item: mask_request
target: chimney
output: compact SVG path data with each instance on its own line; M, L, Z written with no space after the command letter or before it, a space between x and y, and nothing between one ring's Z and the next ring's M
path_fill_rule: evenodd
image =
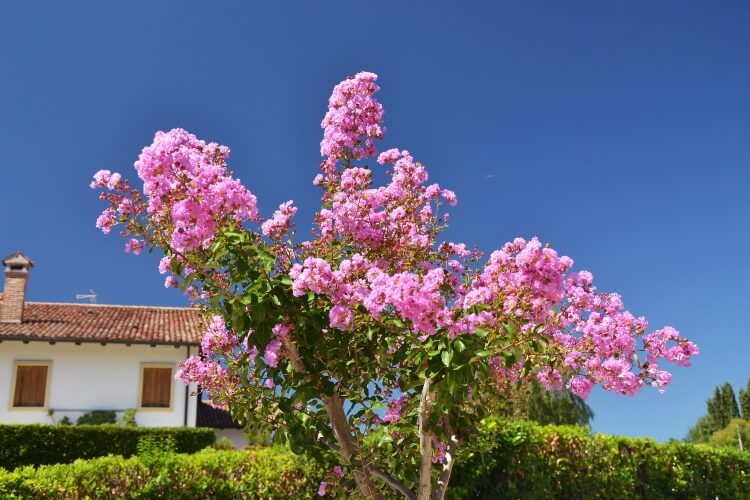
M21 323L23 319L23 313L29 270L34 265L32 261L17 251L2 261L4 268L4 291L0 305L0 323Z

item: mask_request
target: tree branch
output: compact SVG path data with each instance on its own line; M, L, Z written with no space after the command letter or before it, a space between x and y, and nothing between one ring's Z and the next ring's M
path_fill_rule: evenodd
M433 500L443 500L444 498L451 475L453 466L455 462L455 455L458 444L456 436L452 434L450 437L446 451L446 460L439 475L436 488L432 497Z
M427 423L432 407L431 378L427 378L424 383L418 413L418 427L420 448L419 484L417 498L419 500L430 500L432 481L432 442L431 444L432 433L427 427Z
M387 473L376 467L372 467L371 470L373 476L383 481L387 485L400 493L408 500L416 500L416 494L400 481Z
M371 478L372 474L372 470L369 464L362 463L358 463L359 448L352 435L348 420L343 409L343 402L336 392L331 397L323 396L322 400L326 408L333 430L335 436L340 445L340 454L346 462L355 466L353 473L355 481L359 490L366 499L371 499L380 500L384 498L372 482Z

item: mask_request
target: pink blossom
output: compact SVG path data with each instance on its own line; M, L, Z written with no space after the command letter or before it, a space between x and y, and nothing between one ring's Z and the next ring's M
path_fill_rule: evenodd
M277 368L280 358L280 351L282 346L282 342L278 339L272 339L267 345L263 357L264 362L270 367Z
M382 419L383 421L395 424L399 422L401 418L401 411L410 398L406 395L402 395L402 396L388 403L386 412Z
M273 239L280 239L289 230L292 216L296 215L297 208L292 205L292 199L279 205L279 209L275 211L272 218L264 222L261 226L263 234Z
M433 433L431 439L434 449L434 454L432 460L433 463L444 463L446 459L447 449L448 448L447 443L443 443L438 440Z
M330 326L345 331L351 328L353 321L353 314L347 307L340 305L334 305L329 312Z
M131 253L131 252L135 255L139 255L143 248L142 242L134 238L131 238L126 242L125 247L125 253Z
M152 146L144 148L135 166L139 176L144 182L144 193L148 199L148 213L161 225L174 228L171 232L171 247L180 252L204 247L212 241L217 226L232 221L239 223L257 218L256 197L237 180L231 177L224 162L229 155L229 149L214 143L205 143L183 129L174 129L168 132L156 132Z
M158 267L160 274L164 274L170 270L171 266L172 258L169 256L164 256L160 261Z
M289 338L294 325L290 323L278 323L272 328L272 332L278 337L283 338Z
M336 476L339 480L343 478L345 475L345 473L341 466L336 465L338 466L334 466L333 471L334 476Z
M213 315L201 342L201 348L203 353L208 354L220 354L227 357L232 356L236 347L238 347L239 343L236 335L227 329L223 317L217 315Z
M338 84L334 89L329 101L329 109L323 120L321 125L324 129L324 135L321 145L321 155L334 161L344 156L346 150L350 151L356 159L375 155L373 140L382 138L383 131L381 126L383 111L383 107L371 96L380 89L375 83L378 76L372 73L362 72Z
M322 481L319 486L318 495L321 496L325 496L327 492L329 484L325 481Z

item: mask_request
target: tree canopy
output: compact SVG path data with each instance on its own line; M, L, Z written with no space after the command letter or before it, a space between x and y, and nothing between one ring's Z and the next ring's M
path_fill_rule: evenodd
M428 180L428 171L409 151L393 148L378 153L376 143L384 138L383 107L373 96L379 89L373 73L360 73L335 85L323 123L320 170L312 182L323 191L311 240L297 241L294 222L297 209L291 200L281 204L268 220L261 217L256 196L228 171L229 147L203 141L181 128L158 133L134 165L144 187L136 190L119 174L104 170L96 173L91 187L103 189L102 198L110 204L96 222L105 233L122 223L127 252L140 253L145 247L165 252L159 267L167 287L179 287L207 312L208 326L199 355L181 365L179 376L188 383L198 383L218 403L227 404L234 417L260 420L272 428L274 439L289 442L293 450L320 456L327 449L337 454L341 462L320 487L320 494L357 489L365 498L381 498L385 486L408 498L443 499L458 449L470 451L479 446L475 431L484 417L506 410L517 389L535 380L546 390L566 388L579 397L587 397L595 384L616 393L632 395L649 385L663 390L672 380L662 363L672 362L687 366L699 349L670 326L647 333L647 321L625 310L620 294L597 291L590 271L572 271L573 260L535 238L517 238L489 254L440 238L450 219L445 207L456 205L456 194ZM385 170L389 182L374 187L373 169Z

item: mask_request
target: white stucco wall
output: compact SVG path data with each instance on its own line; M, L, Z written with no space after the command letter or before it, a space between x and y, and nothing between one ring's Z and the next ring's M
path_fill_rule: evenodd
M187 347L136 345L83 343L79 345L62 341L52 345L46 342L2 341L0 345L0 423L47 423L58 422L66 415L74 422L83 413L93 410L116 410L119 421L122 417L122 411L131 408L137 409L136 419L138 426L184 426L186 387L180 382L173 382L171 408L139 408L140 398L141 368L144 363L162 363L174 365L187 357ZM48 409L20 409L12 407L14 363L18 361L50 361L48 408L55 411L51 418L48 414ZM188 396L188 426L195 426L196 396ZM191 354L195 353L197 347L191 347ZM196 391L194 386L189 388L190 393Z

